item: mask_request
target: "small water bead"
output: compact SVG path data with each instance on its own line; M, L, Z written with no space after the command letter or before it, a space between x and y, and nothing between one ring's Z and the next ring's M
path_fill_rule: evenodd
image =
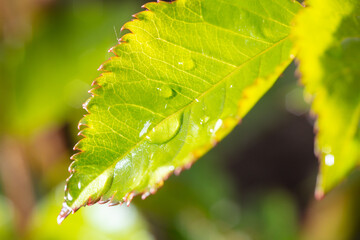
M161 122L148 133L150 134L146 137L151 143L160 144L165 143L172 139L179 131L181 126L182 118L182 114L175 114L173 115L168 117Z
M178 64L179 68L183 69L184 70L191 70L195 68L195 62L190 58L186 59L185 59L181 61L178 61Z
M204 116L206 117L200 118L200 125L206 124L210 118L208 116Z
M170 98L174 96L176 92L171 88L167 85L163 85L163 86L157 88L157 90L160 96L164 98Z

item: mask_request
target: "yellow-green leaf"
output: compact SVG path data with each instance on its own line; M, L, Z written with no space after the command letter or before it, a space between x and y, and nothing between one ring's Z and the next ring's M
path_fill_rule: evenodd
M252 1L210 0L179 0L171 3L162 2L146 4L147 10L136 15L136 19L123 26L132 32L123 36L120 44L110 50L117 55L103 64L101 68L104 72L95 82L97 86L91 91L93 95L84 105L89 114L81 120L80 125L87 125L81 132L84 137L75 148L81 151L73 157L74 161L70 168L71 175L68 181L65 195L66 199L58 221L62 221L71 211L75 211L83 205L110 201L110 205L125 201L129 203L134 195L141 194L143 198L154 192L172 172L178 173L185 168L189 168L194 161L204 154L232 130L265 92L269 89L280 74L293 58L292 43L289 39L291 20L301 7L298 3L290 0Z
M316 0L308 0L308 6L299 15L296 20L297 26L294 31L296 38L296 45L299 50L300 68L302 80L306 87L306 91L313 96L312 110L317 117L316 130L317 130L316 149L321 163L317 186L317 195L319 196L328 191L343 179L349 171L359 164L360 156L360 64L360 0L330 0L326 1Z

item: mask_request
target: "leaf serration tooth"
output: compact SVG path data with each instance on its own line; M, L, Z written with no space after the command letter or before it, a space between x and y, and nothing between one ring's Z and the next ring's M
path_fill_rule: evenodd
M132 191L128 196L126 201L127 207L129 207L132 200L135 195Z
M146 191L142 194L141 199L144 200L149 196L152 194L148 191Z

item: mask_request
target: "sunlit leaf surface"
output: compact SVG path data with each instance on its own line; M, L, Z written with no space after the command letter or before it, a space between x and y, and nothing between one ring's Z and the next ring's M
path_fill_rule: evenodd
M136 15L137 19L124 25L133 33L123 36L120 44L110 50L116 55L100 67L105 72L95 81L95 88L91 91L93 95L84 105L89 114L79 122L84 126L80 133L85 137L74 148L81 151L73 157L75 161L70 167L71 174L66 189L64 206L58 218L59 223L71 212L86 204L110 202L110 206L122 202L130 202L134 195L139 194L144 198L155 191L172 172L179 173L182 169L190 167L193 162L205 153L233 129L256 102L271 86L293 57L292 44L289 38L291 20L301 6L297 3L289 0L255 1L205 0L179 0L172 3L163 2L146 4L147 10Z
M333 0L327 1L313 0L308 2L309 7L302 12L297 19L298 24L295 33L299 50L300 68L303 82L308 92L314 96L312 109L317 117L316 130L317 128L316 150L321 162L321 167L317 187L318 197L326 192L343 179L346 174L359 163L360 157L360 67L360 2L356 0Z

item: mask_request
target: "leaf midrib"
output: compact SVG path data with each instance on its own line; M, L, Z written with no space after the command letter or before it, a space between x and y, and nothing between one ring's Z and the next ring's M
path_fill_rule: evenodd
M289 38L289 35L275 43L270 47L264 50L243 62L237 67L223 78L209 88L191 102L165 118L158 123L155 127L162 123L164 121L183 111L188 107L198 102L195 99L199 99L214 89L232 76L245 65L253 60L269 51ZM115 159L117 160L112 164L110 165L101 172L98 176L99 176L111 168L114 168L117 163L118 163L117 159L122 158L127 155L132 151L135 149L146 140L146 137L150 131L148 131L148 133L143 135L142 139L140 139L138 143L137 143L121 156ZM97 177L92 181L87 185L87 186L97 179ZM114 177L114 173L112 176ZM111 187L110 185L109 190ZM72 208L74 207L73 205Z

